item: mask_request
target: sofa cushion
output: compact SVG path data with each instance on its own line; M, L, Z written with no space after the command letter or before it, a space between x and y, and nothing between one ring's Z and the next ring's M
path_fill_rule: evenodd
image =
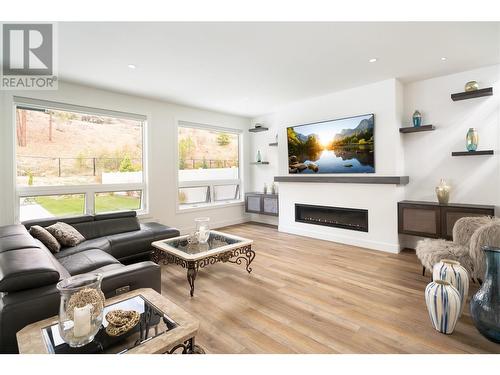
M93 271L110 264L120 264L120 262L107 253L99 249L91 249L83 251L64 257L58 258L58 260L67 271L72 275L76 275Z
M35 239L26 232L25 234L15 235L10 236L6 237L0 239L0 253L8 251L26 248L40 248L40 242Z
M115 263L117 264L109 264L102 267L96 269L91 272L100 273L104 273L118 269L125 267L127 267L126 266L120 263Z
M60 279L60 274L56 266L55 260L47 249L38 248L24 248L0 253L0 292L14 292L27 289L40 287L58 282Z
M29 232L32 236L40 241L53 253L58 253L61 248L61 246L57 240L49 231L42 227L37 225L35 225L30 228Z
M0 227L0 238L2 238L15 235L26 235L27 231L25 227L21 224L16 224L12 225L9 225Z
M75 224L74 227L87 239L91 239L119 233L134 231L139 230L140 228L138 221L136 217L124 217L122 218L114 218L106 220L102 220L84 223Z
M126 211L124 211L108 213L98 214L95 215L94 218L95 221L110 220L108 219L125 218L136 217L136 211L130 210Z
M144 252L151 248L151 244L153 237L153 232L149 229L123 233L107 236L111 246L110 253L112 255L118 259L121 259L136 255Z
M86 222L90 222L94 220L94 215L80 215L78 216L74 216L62 218L50 218L40 219L28 220L21 223L29 230L31 226L35 225L39 225L45 227L55 224L57 222L64 222L70 224L74 226L74 224Z
M141 229L146 229L152 231L153 235L152 242L164 239L180 236L180 232L175 228L168 227L162 224L155 222L148 222L146 223L141 223L140 225Z
M103 251L109 253L110 249L110 245L109 240L105 237L98 238L87 240L82 242L76 246L72 247L67 247L61 248L60 252L53 255L57 258L60 258L75 254L82 251L93 249L98 249Z
M85 237L75 228L69 224L62 222L58 222L46 228L46 230L50 232L57 240L61 245L66 246L75 246L84 241Z

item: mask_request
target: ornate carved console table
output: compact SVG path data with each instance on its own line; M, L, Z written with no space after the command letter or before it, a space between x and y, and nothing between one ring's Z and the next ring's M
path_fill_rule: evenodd
M252 269L250 266L255 257L255 253L252 249L252 245L253 241L240 237L216 231L210 231L210 235L207 243L190 242L190 236L187 235L159 241L153 242L154 251L152 256L152 260L157 263L170 264L175 264L187 269L187 278L190 288L190 292L191 298L194 294L194 285L197 274L200 268L204 268L209 265L221 262L226 263L244 264L248 273L251 273Z

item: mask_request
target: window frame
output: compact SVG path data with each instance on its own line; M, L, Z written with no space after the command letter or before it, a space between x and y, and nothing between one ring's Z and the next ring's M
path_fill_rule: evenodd
M175 153L174 158L176 167L175 172L176 189L175 194L175 201L176 213L183 213L191 211L228 207L234 205L241 205L244 203L243 160L243 130L236 128L231 128L183 120L176 120L175 135L175 143L173 148ZM179 127L191 128L229 133L237 135L238 139L238 179L201 180L183 182L179 181ZM200 186L209 186L210 202L206 203L190 204L181 204L179 201L179 189L187 187L197 187ZM239 197L237 200L215 201L215 197L214 186L228 184L236 184L239 188Z
M69 194L84 194L85 200L85 210L84 214L95 214L95 194L109 192L141 190L141 209L136 211L138 216L145 216L149 214L148 155L148 142L147 138L148 130L148 119L146 115L137 114L56 102L15 96L13 99L12 112L12 121L14 132L14 155L13 160L14 160L15 204L14 210L16 222L20 222L20 198L24 197L54 195ZM18 106L24 109L50 109L62 111L67 111L91 115L122 118L130 120L142 121L142 183L99 184L67 185L39 186L19 186L17 183L17 136L16 129L17 111Z

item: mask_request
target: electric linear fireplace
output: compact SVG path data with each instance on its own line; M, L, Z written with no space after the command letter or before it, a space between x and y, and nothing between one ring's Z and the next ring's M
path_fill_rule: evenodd
M339 228L364 232L368 232L368 210L351 208L323 206L300 204L295 204L295 221L298 222Z

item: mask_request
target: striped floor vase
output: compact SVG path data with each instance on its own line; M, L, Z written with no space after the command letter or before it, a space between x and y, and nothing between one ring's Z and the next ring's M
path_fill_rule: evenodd
M456 288L452 286L449 282L441 280L435 280L427 285L425 292L425 298L431 322L434 328L438 331L445 334L451 334L454 329L460 313L461 307L461 298L460 294Z
M447 281L453 286L457 289L461 297L461 303L460 316L462 313L468 296L469 284L469 278L467 270L456 261L446 259L442 259L439 263L435 264L433 270L433 280L442 280Z

